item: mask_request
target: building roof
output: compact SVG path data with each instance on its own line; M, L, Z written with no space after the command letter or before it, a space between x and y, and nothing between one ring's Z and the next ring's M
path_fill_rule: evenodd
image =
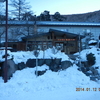
M68 32L55 29L50 29L49 32L53 32L55 35L59 35L60 36L65 35L69 37L70 38L79 38L79 35L80 35L81 38L84 38L84 36L80 34L78 34Z
M52 32L56 35L61 36L65 35L69 38L79 38L79 34L70 33L68 32L62 31L55 29L50 29L49 32L37 34L35 34L31 36L27 36L22 38L24 40L30 39L43 36L51 34ZM82 35L80 35L80 38L84 38L84 36Z
M30 39L43 36L48 35L49 35L49 32L47 32L45 33L35 34L30 36L22 37L23 41L24 40Z
M34 25L35 21L8 21L8 25L14 25L12 26L17 25L15 26L20 25L24 25L22 26L29 25ZM7 23L4 21L0 21L0 25L5 25Z
M96 23L86 22L70 22L56 21L36 21L36 24L42 26L52 26L50 25L54 26L52 25L63 26L100 26L100 23ZM8 24L11 25L34 25L35 23L35 21L8 21ZM5 21L1 21L0 24L0 25L4 25L5 23Z
M100 23L96 23L84 22L70 22L56 21L37 21L37 24L40 25L56 25L69 26L67 25L76 26L100 26Z

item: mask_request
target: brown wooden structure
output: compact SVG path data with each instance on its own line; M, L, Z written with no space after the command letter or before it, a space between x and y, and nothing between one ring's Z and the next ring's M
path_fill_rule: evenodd
M13 49L9 49L14 52L19 51L26 51L26 43L24 42L8 42L8 48L11 47ZM4 43L4 45L5 45L5 44Z
M54 46L62 46L62 52L64 52L68 54L72 54L73 53L78 52L79 48L78 49L79 42L82 42L80 41L79 40L79 35L77 34L75 34L63 31L52 29L50 29L49 32L45 33L37 34L32 35L34 36L28 36L23 38L23 39L26 43L26 50L33 50L37 48L41 49L42 50L53 47ZM80 34L80 39L83 38L82 34L81 36Z

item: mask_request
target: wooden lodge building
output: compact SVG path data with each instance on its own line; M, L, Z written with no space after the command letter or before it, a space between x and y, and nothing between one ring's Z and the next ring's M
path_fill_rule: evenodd
M90 31L90 32L94 34L95 38L98 38L100 30L100 23L94 23L70 22L61 22L43 21L36 21L38 22L32 21L9 21L8 24L8 45L9 47L13 47L14 51L18 50L24 50L24 51L28 50L32 50L36 49L37 46L39 50L40 49L43 50L49 48L50 48L54 46L62 46L62 52L64 52L68 54L71 54L79 51L79 43L81 43L81 39L84 38L85 34L82 33L86 33L89 29ZM0 25L0 40L4 39L5 37L5 32L2 31L5 26L5 24L3 21ZM20 36L20 40L19 42L19 38ZM15 34L18 33L17 35Z
M73 53L78 52L79 48L78 49L79 41L79 35L67 32L65 32L53 29L50 29L49 32L45 33L37 34L32 35L34 36L28 36L23 38L24 41L26 41L26 46L27 50L33 50L37 48L43 50L48 48L52 48L53 46L58 47L56 46L61 46L62 48L62 52L64 52L68 54L72 54ZM80 37L83 38L82 34Z

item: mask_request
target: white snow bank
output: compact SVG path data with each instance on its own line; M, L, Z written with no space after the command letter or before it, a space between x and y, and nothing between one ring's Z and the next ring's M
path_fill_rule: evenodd
M26 51L12 52L9 51L7 52L10 56L7 58L10 59L13 57L14 58L14 62L17 64L21 62L27 63L25 62L29 59L36 59L35 54L34 56L34 51ZM40 50L38 57L38 59L44 59L42 58L47 59L51 59L52 57L52 59L56 58L60 58L63 60L61 61L69 60L69 57L64 53L60 51L54 50L57 52L53 52L53 49L48 49L44 51L44 52ZM1 57L5 54L5 53L4 49L3 51L2 49L0 52L1 56L0 54L0 62L2 62L6 59Z
M96 99L99 95L100 98L99 92L96 92L97 93L98 93L96 97L95 96L95 91L87 91L89 92L83 91L76 91L76 88L91 88L91 90L95 87L98 88L99 88L99 84L96 83L92 81L90 81L89 77L86 76L81 72L77 70L77 66L75 65L65 70L58 73L59 72L53 72L49 70L43 75L41 76L36 77L36 75L34 73L36 69L37 68L27 68L20 71L16 71L13 75L13 76L8 82L4 84L2 78L0 78L0 100L14 100L12 99L19 100L23 100L21 99L30 100L40 100L38 99L45 100L70 100L88 100L88 98L95 97L96 100L99 100L97 99ZM47 67L44 65L40 67ZM91 93L89 94L87 96L87 93ZM84 94L84 99L83 97Z

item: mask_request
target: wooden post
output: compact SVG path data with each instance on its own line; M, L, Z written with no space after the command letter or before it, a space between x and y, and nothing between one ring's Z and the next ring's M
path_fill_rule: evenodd
M27 48L28 44L28 40L26 40L26 51L28 51Z
M75 38L75 52L78 52L78 45L77 38Z
M64 45L63 49L64 47L64 52L67 53L67 45L66 38L66 34L64 34Z
M53 46L55 46L54 37L54 32L51 33L52 35Z

